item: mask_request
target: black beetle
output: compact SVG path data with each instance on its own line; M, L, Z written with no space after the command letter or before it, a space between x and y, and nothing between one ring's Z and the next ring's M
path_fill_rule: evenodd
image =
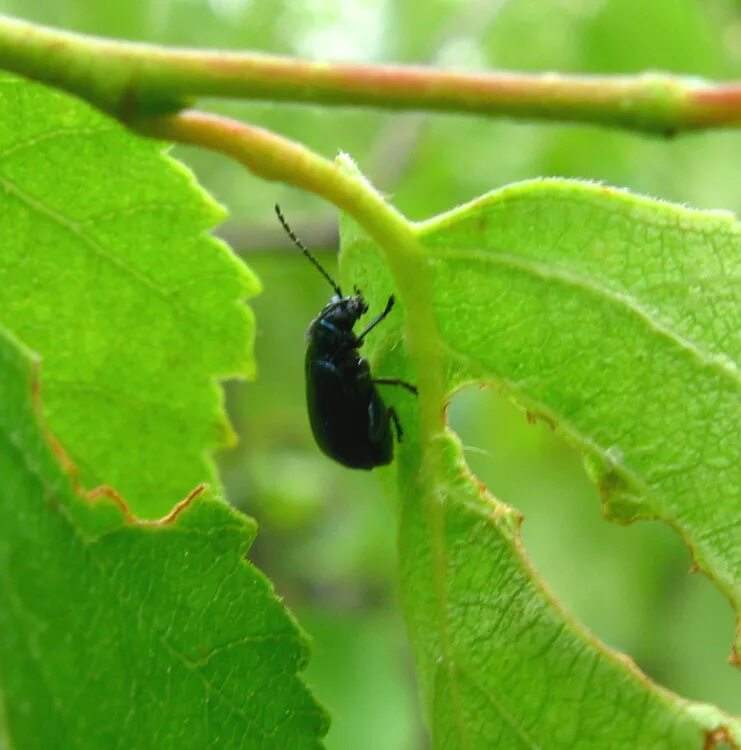
M327 456L350 468L370 469L391 463L393 456L393 438L391 427L392 422L399 442L402 438L402 429L396 410L386 406L377 388L378 384L401 386L416 394L416 387L397 378L373 378L367 361L358 352L368 333L388 316L394 304L394 297L390 296L384 310L369 323L358 336L352 329L359 318L368 311L368 305L358 289L353 296L344 296L339 286L291 230L278 205L275 210L284 229L293 242L331 285L335 294L309 326L306 335L308 343L305 360L306 396L310 423L316 443Z

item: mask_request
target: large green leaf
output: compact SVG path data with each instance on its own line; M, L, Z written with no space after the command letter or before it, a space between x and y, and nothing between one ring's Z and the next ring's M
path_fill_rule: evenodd
M203 492L165 522L137 522L109 495L93 500L79 496L74 476L60 467L39 414L37 369L32 357L0 329L0 657L0 746L19 748L275 748L318 748L327 719L295 674L306 662L305 638L273 594L269 581L243 558L254 536L254 523Z
M726 214L705 214L636 198L601 187L545 181L510 188L425 225L422 239L437 262L433 264L436 309L457 303L456 315L436 315L438 330L455 369L451 385L490 374L532 410L550 419L602 469L599 475L608 513L623 519L660 517L677 526L691 547L697 565L713 577L738 609L741 602L741 529L729 523L741 504L741 443L736 432L741 411L741 377L737 364L741 357L741 226Z
M594 185L548 180L509 187L428 222L407 226L405 238L384 250L394 272L393 281L376 248L353 224L344 229L344 269L378 308L394 285L406 312L409 360L402 355L402 315L396 314L371 340L380 373L398 373L421 383L419 412L406 394L396 397L406 430L398 476L402 593L436 747L697 748L713 732L741 737L741 726L713 707L690 703L654 685L627 660L600 644L562 610L528 562L520 540L518 512L491 497L467 470L458 441L444 429L444 400L466 382L491 382L582 449L603 494L606 512L621 521L660 517L682 533L699 567L718 584L738 612L741 544L737 519L741 510L741 391L738 368L741 321L741 229L729 214L695 212Z
M225 247L205 233L222 214L180 165L163 156L159 145L136 138L81 103L19 80L0 78L0 282L0 746L51 748L164 747L315 748L326 729L326 717L296 675L307 659L305 639L263 575L243 559L255 534L254 523L205 491L191 492L201 481L216 482L208 452L230 437L215 377L251 373L252 318L239 298L256 291L256 281ZM190 493L190 500L163 522L140 522L133 517L162 515ZM33 373L30 349L43 361L43 386Z
M18 79L1 77L0 90L0 321L44 361L44 405L49 423L76 465L83 486L112 485L140 516L155 517L164 513L201 481L216 481L207 452L226 443L231 434L221 407L222 396L214 378L251 373L252 316L239 299L255 293L257 281L227 248L206 233L224 213L199 189L183 167L162 154L162 146L136 137L79 101Z

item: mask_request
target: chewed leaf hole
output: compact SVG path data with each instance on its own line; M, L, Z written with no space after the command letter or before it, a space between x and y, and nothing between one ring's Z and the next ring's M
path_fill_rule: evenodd
M694 699L713 702L733 713L741 711L741 674L726 662L735 623L727 601L704 575L690 574L691 559L679 536L664 523L649 520L626 525L611 523L602 516L597 488L589 480L580 454L559 436L552 425L520 410L492 388L471 385L459 391L452 399L448 411L449 423L461 438L469 467L496 498L511 505L526 517L521 530L526 552L546 584L567 609L605 643L629 655L651 677L670 689Z

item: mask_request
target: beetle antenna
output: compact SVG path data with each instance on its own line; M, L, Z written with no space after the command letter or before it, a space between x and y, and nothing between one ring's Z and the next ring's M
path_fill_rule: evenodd
M278 204L275 204L275 211L280 222L283 228L289 237L296 246L308 259L314 266L324 277L329 283L339 297L343 296L341 289L319 262L293 232L283 214Z

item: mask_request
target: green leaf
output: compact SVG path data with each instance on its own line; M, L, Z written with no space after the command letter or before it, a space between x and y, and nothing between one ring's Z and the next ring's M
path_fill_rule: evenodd
M257 291L257 282L226 248L206 233L223 214L180 165L162 155L160 145L138 139L83 104L19 80L0 78L0 209L0 478L0 746L70 748L153 747L317 748L327 727L326 716L296 676L307 660L306 640L261 573L243 560L255 534L254 523L196 485L216 479L208 453L231 437L215 377L252 373L252 317L239 298ZM31 349L43 360L43 389L32 371ZM139 522L133 515L159 516L188 495L167 518L157 522Z
M741 444L737 429L741 408L741 298L741 226L728 214L695 212L605 188L557 181L541 181L508 188L425 225L421 239L434 259L435 306L439 309L456 301L456 315L437 315L437 326L455 371L450 384L453 388L471 378L492 376L527 408L549 420L584 451L596 473L608 513L620 519L661 518L677 528L689 544L697 565L711 576L738 609L741 604L741 529L728 523L741 506ZM474 294L476 287L486 286L486 294Z
M264 576L243 559L254 536L254 523L204 492L162 522L136 522L113 497L83 498L76 491L74 477L60 468L39 415L37 368L31 356L0 327L0 694L0 746L22 748L275 748L318 748L327 727L325 715L295 676L305 665L307 654L304 636L276 598Z
M543 419L583 451L602 492L606 512L619 521L659 517L676 528L688 544L698 567L713 579L738 611L741 543L737 520L741 506L740 378L737 365L741 340L741 228L729 215L692 211L595 185L547 179L513 186L417 226L392 217L399 242L379 249L349 221L343 230L344 270L369 298L371 310L378 309L394 286L406 311L406 329L400 314L370 340L379 374L397 374L420 383L419 411L403 394L392 397L406 429L398 469L402 595L436 747L698 748L708 736L741 738L741 725L714 707L691 703L656 686L627 659L603 646L565 613L528 562L520 538L518 512L491 497L466 468L459 441L445 429L444 402L454 390L469 382L491 382L524 408Z
M240 300L258 291L256 279L221 243L206 233L224 213L195 183L183 166L162 154L162 145L136 137L82 102L18 79L2 76L0 88L0 321L44 361L44 404L49 424L77 467L81 483L88 489L104 484L115 487L138 516L159 517L201 481L217 481L208 453L232 438L215 378L254 373L250 344L254 330L252 316Z

